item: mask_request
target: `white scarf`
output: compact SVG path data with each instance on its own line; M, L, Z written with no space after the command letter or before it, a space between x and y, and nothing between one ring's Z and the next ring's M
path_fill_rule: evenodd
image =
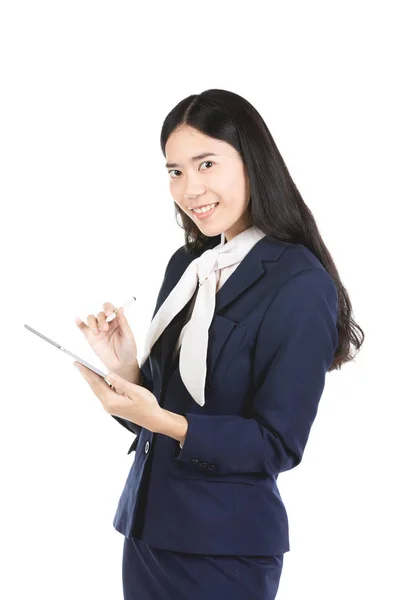
M257 242L266 234L253 225L226 242L225 233L221 233L221 242L215 247L205 251L202 255L190 263L178 282L160 307L151 322L144 345L144 354L141 360L140 367L144 364L148 357L154 344L171 321L183 308L193 296L199 282L199 287L191 317L184 329L182 338L179 365L180 375L185 386L195 401L201 406L205 405L204 393L207 363L208 331L215 311L216 277L218 270L239 263Z

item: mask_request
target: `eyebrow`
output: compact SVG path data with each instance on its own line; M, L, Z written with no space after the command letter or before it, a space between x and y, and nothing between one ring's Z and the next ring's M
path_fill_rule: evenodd
M206 152L195 156L191 157L190 161L193 162L199 160L208 156L218 156L214 153L210 152ZM168 168L173 168L181 166L177 163L166 163L165 167Z

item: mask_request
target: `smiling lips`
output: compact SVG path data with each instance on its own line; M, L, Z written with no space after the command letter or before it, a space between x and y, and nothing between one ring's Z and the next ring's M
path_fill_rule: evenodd
M194 211L195 212L198 210L209 207L214 207L218 204L220 204L217 202L213 202L215 203L212 203L200 206L194 207L188 207L190 211Z
M218 206L219 203L214 203L210 205L207 206L212 206L212 208L209 208L205 210L201 210L197 213L193 208L192 211L195 215L197 220L203 220L210 217L215 211Z
M188 208L189 210L193 210L195 208L202 208L208 206L212 205L210 204L215 204L215 202L213 203L209 203L204 205L194 206L190 207L189 205Z

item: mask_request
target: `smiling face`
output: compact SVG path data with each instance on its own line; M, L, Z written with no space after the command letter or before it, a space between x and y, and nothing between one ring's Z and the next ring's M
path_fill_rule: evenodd
M170 190L175 203L192 219L203 234L210 237L224 233L227 241L251 226L251 219L247 208L250 200L249 181L243 161L234 148L228 143L206 136L194 128L186 125L175 130L169 137L165 147ZM217 202L220 204L209 213L197 216L189 207L199 207Z

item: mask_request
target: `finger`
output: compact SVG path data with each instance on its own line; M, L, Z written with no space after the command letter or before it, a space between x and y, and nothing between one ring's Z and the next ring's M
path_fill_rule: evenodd
M107 387L104 389L110 389L107 383L102 376L95 373L90 369L78 362L74 362L73 364L81 373L92 388L93 389L98 389L105 386Z
M99 326L100 331L107 331L109 326L107 322L105 320L106 316L104 311L103 311L99 313L98 312L97 319Z
M89 369L80 363L76 361L72 363L82 374L85 378L86 379L91 383L95 380L97 380L99 376L96 374L90 369Z
M96 318L93 314L89 314L87 318L88 325L94 334L97 334L99 331L98 323Z
M85 337L87 337L88 333L91 331L89 327L87 326L85 322L80 319L80 317L76 317L75 319L75 323L80 330L84 333Z
M91 387L92 385L92 381L91 374L90 370L85 367L85 366L78 362L74 362L73 364L76 368L83 376L89 384Z
M114 311L116 307L111 303L109 302L107 302L103 304L103 308L106 316L109 316Z
M127 319L126 318L123 307L122 306L117 310L116 315L116 319L121 332L122 336L127 338L132 337L133 334Z
M132 384L123 378L119 376L114 373L107 373L106 380L108 381L118 394L125 394L128 396L134 392L134 384Z

